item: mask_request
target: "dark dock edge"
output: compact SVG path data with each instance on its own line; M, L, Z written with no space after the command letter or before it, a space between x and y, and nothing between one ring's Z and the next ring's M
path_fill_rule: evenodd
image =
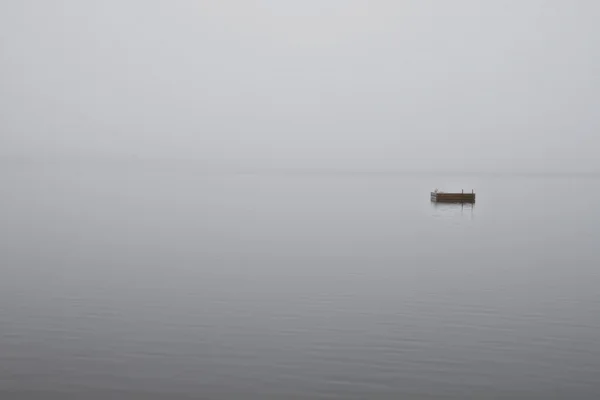
M456 203L475 203L476 197L475 192L469 193L453 193L435 192L431 192L431 202Z

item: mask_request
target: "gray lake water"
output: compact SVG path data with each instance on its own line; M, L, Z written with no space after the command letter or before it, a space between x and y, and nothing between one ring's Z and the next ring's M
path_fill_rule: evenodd
M395 398L600 399L600 178L589 176L398 174L271 171L248 173L207 172L187 166L151 165L4 164L0 172L0 399L317 399L321 398L364 399ZM435 188L477 190L476 206L431 205L428 193Z

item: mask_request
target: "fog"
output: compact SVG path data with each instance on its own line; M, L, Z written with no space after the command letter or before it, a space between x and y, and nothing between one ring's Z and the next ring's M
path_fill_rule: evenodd
M0 0L0 399L123 400L393 398L600 399L600 251L600 156L600 34L600 0ZM436 190L474 195L453 205L429 193Z
M600 49L596 24L600 16L600 3L594 1L530 0L485 1L475 0L438 1L277 0L161 1L151 0L5 0L0 3L0 154L4 157L104 157L201 161L213 165L313 168L516 171L599 171L598 140L594 135L600 126Z

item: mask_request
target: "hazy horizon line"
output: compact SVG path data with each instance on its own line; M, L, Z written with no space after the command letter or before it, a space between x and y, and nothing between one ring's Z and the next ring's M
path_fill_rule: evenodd
M78 165L93 164L139 165L143 164L166 165L175 166L192 165L208 172L251 173L281 172L292 174L318 174L353 175L390 175L413 174L460 175L489 175L538 176L600 176L600 171L566 170L512 169L500 168L492 170L485 168L448 168L444 169L436 168L406 167L392 166L388 167L364 165L354 166L340 164L336 165L308 165L309 161L304 165L285 165L284 163L250 160L234 162L187 158L159 157L111 155L52 155L36 156L14 155L0 155L0 161L4 162L24 164L50 164L77 163Z

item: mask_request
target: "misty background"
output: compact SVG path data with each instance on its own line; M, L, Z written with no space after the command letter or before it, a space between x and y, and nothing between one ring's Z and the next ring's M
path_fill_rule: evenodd
M273 0L221 1L91 0L22 0L0 2L0 155L4 158L45 159L66 158L190 160L216 166L361 169L562 172L600 172L598 144L600 76L599 3L594 1L512 0L491 2L475 0L439 1Z
M120 400L404 398L437 399L493 398L498 399L600 399L600 210L600 141L595 134L600 125L600 1L535 0L364 0L0 0L0 399ZM432 189L476 191L477 204L442 204L429 201Z

